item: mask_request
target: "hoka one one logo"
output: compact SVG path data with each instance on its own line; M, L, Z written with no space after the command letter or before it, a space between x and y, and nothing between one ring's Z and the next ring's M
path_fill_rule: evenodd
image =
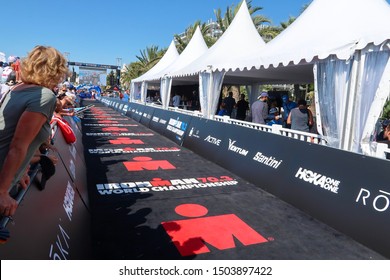
M337 194L338 192L340 181L331 178L326 176L301 167L300 167L295 176L295 177L304 181L312 184L316 186L319 186L324 189L332 192Z

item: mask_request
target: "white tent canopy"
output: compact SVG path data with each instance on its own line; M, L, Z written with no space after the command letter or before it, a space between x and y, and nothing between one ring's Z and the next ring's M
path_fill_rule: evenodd
M208 50L208 48L205 42L199 27L198 25L190 41L184 50L176 60L170 65L166 68L152 76L148 77L148 80L160 80L161 84L160 88L160 92L162 103L163 108L167 108L169 103L171 87L172 83L172 79L169 74L190 64Z
M193 63L193 61L205 53L208 49L201 32L199 26L198 26L192 37L190 41L184 50L180 55L171 65L152 76L148 76L148 80L159 80L166 76L171 76L171 74Z
M368 141L373 132L375 122L389 94L390 84L390 5L384 0L314 0L306 10L285 30L268 44L263 44L254 28L245 1L228 29L213 47L201 54L188 51L190 59L184 58L184 53L171 65L149 79L162 79L161 85L168 97L173 77L176 81L195 80L199 74L200 92L201 98L205 103L201 111L206 110L206 117L213 113L215 96L219 95L220 88L216 83L270 83L294 83L315 82L316 107L319 132L326 136L331 146L357 152L369 153Z
M267 68L271 65L277 68L280 64L286 66L293 62L297 65L303 60L310 62L315 58L324 59L332 55L336 55L338 59L348 60L354 52L365 48L368 44L373 43L377 46L389 38L390 30L388 27L390 23L389 10L389 4L384 0L314 0L309 6L287 29L274 39L268 43L264 49L258 51L257 56L248 56L246 59L247 64L251 62L254 67L258 68L262 67Z
M160 91L163 107L167 108L169 101L172 82L171 78L168 77L169 73L173 72L188 65L208 50L207 46L202 35L199 27L197 27L190 41L182 53L179 56L173 40L165 55L158 64L157 64L145 74L133 80L132 79L131 88L132 96L140 95L141 102L145 102L148 84L149 83L161 83Z
M170 45L164 55L155 66L141 76L137 78L132 80L132 82L138 82L147 81L148 77L152 77L163 70L170 66L179 56L179 54L175 46L174 40L172 40Z
M270 69L276 73L278 69L285 69L287 65L292 69L308 63L315 64L314 76L316 80L316 90L318 130L326 135L331 146L357 152L371 153L366 146L369 141L369 137L374 131L375 122L378 118L385 102L389 95L390 67L389 63L390 17L390 5L384 0L314 0L299 18L283 32L259 51L255 57L246 57L246 62L252 62L254 67L263 71Z
M141 76L131 81L131 100L133 101L140 98L142 102L145 102L147 91L147 82L148 78L165 69L171 65L179 56L179 54L175 46L174 40L172 40L170 45L164 55L157 64L148 71Z
M175 80L188 80L192 79L195 82L194 76L199 77L199 86L200 102L203 115L207 118L216 111L221 88L226 71L243 70L249 65L242 63L244 58L248 56L252 56L265 46L265 43L259 34L254 24L245 0L241 6L228 28L215 44L201 56L185 67L179 68L175 71L168 74Z
M390 95L390 27L390 5L384 0L314 0L299 18L282 33L263 47L257 49L257 53L239 57L236 68L242 70L242 64L247 68L243 71L234 71L234 66L225 75L225 79L230 81L244 79L271 83L289 81L300 84L304 81L315 81L316 89L317 110L318 130L326 135L331 146L357 152L371 153L369 145L370 137L374 131L375 122L379 116L384 104ZM210 71L215 75L218 71L212 68ZM232 53L230 57L234 61L236 54Z
M243 63L243 58L252 56L258 52L258 50L264 47L265 43L259 34L254 25L246 3L244 0L242 5L228 28L213 46L201 56L185 67L170 73L170 76L175 77L194 75L207 70L211 67L213 71L225 71L238 69L242 70L249 65Z

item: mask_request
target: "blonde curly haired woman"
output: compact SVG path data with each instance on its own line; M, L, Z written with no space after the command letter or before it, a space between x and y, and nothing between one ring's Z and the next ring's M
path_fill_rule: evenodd
M7 216L13 216L17 207L17 203L9 194L9 189L19 181L25 186L29 183L29 178L25 175L31 159L40 145L47 140L50 134L50 123L56 104L56 97L52 89L64 80L68 73L67 62L63 55L55 48L43 46L36 46L21 63L20 67L21 73L21 83L13 87L9 93L3 98L0 109L0 215Z

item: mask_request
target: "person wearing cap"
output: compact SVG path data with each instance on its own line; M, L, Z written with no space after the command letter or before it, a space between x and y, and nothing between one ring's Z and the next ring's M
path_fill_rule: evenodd
M281 115L279 115L279 111L278 108L274 107L272 107L269 112L268 120L267 125L269 125L271 126L275 124L282 125L283 123Z
M251 107L252 121L253 123L264 124L268 116L268 102L267 104L268 98L268 93L266 92L262 92L258 98L258 100L253 103Z
M289 115L291 110L297 107L298 107L297 103L290 100L288 95L287 94L282 96L283 108L283 117L284 127L288 127L287 123L287 119Z

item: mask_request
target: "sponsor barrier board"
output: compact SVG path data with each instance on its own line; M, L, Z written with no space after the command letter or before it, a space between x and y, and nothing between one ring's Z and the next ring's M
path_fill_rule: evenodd
M246 128L198 118L192 118L183 142L183 146L188 148L208 159L215 162L243 178L251 182L318 219L388 257L390 257L390 243L386 241L390 233L390 224L387 222L390 216L390 186L388 178L384 176L390 169L390 161L363 156L358 154L309 143L282 136Z
M387 239L390 234L390 186L387 174L390 169L390 161L366 156L297 140L291 138L247 128L190 116L155 108L148 127L206 158L216 163L237 175L289 203L319 220L389 258L390 254L390 244ZM127 115L139 122L146 106L130 103ZM178 134L167 128L169 124L184 133L179 139Z
M180 145L182 144L184 135L187 129L189 123L191 119L191 116L182 114L175 112L168 111L156 108L150 122L149 127L153 130L163 135L169 139Z
M14 216L15 223L8 223L7 228L10 232L11 237L7 242L1 245L0 258L4 260L18 260L23 259L46 260L91 259L90 228L90 214L87 208L86 201L85 165L78 155L73 153L62 137L61 133L58 129L55 138L55 145L59 152L55 154L59 159L56 168L56 172L47 182L44 190L38 190L38 182L34 181L30 186L25 198L21 202ZM75 154L77 158L71 170L67 165Z

